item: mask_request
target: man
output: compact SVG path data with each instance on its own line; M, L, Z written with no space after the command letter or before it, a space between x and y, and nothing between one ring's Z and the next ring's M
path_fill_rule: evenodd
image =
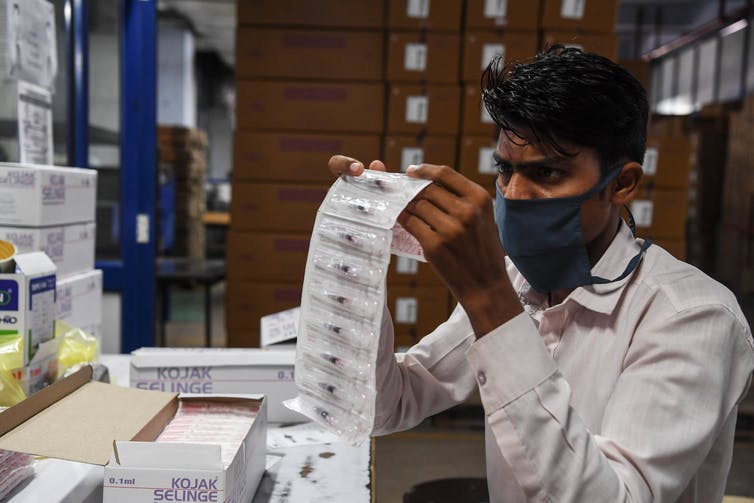
M460 402L478 386L486 415L487 478L492 502L720 502L730 464L738 403L747 392L754 363L751 332L732 294L723 286L649 242L635 237L619 213L634 198L642 172L648 110L644 89L628 72L605 58L573 49L554 48L531 61L502 68L498 61L487 67L483 81L485 106L501 130L495 153L499 169L495 207L485 190L448 167L425 164L408 168L408 174L434 181L410 204L398 220L422 244L427 258L460 303L448 320L404 354L392 355L392 320L385 314L377 372L378 391L375 435L410 428L426 417ZM334 174L359 174L364 165L343 155L329 160ZM381 161L373 161L371 169L386 169Z

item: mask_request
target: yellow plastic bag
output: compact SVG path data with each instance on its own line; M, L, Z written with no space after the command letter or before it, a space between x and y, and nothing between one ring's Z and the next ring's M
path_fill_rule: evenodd
M62 378L69 369L82 364L92 363L96 360L98 348L98 342L96 338L78 328L59 320L55 321L55 337L60 339L60 344L58 352L58 378Z
M0 407L11 407L26 398L26 395L17 379L13 375L13 371L23 367L23 340L22 336L16 333L10 334L0 334Z

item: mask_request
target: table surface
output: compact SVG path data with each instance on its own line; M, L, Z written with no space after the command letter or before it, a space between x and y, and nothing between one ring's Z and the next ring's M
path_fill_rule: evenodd
M218 281L224 278L225 274L225 261L221 259L204 259L176 258L168 257L166 258L158 258L156 264L156 276L158 280L176 280L189 279L209 281Z
M300 425L288 426L268 424L267 468L252 503L292 503L317 501L363 503L371 503L371 446L369 442L356 446L338 441L329 433L312 423L305 423ZM53 459L44 459L35 462L35 475L17 487L6 502L13 503L63 502L67 503L92 502L102 502L103 467L99 466ZM130 355L102 355L99 361L108 366L113 384L129 386Z

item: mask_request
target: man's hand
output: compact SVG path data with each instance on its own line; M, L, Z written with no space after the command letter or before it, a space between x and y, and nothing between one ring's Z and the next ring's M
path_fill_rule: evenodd
M360 176L365 169L363 163L355 159L341 155L334 155L329 160L328 165L330 172L337 177L343 175ZM380 171L386 171L386 166L382 161L374 160L369 164L369 169Z
M487 191L449 167L426 164L411 166L407 169L408 176L433 180L407 207L399 217L400 224L417 239L423 248L426 258L450 289L464 308L478 338L484 335L520 313L522 308L508 278L505 267L505 253L498 236L498 231L494 218L493 203Z

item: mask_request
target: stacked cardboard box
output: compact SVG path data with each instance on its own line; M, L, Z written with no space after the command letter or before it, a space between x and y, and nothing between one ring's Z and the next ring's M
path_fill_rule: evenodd
M21 261L17 264L24 273L37 275L30 285L32 295L38 295L33 302L35 312L44 304L48 304L49 314L42 314L42 319L23 331L26 336L24 365L32 365L13 374L25 383L27 392L39 390L40 367L48 368L51 355L40 344L52 337L52 324L55 319L66 321L85 330L101 340L101 271L94 271L94 225L97 171L84 169L2 163L0 167L0 198L3 202L3 210L0 215L0 239L13 243L19 256L33 257L35 252L44 252L43 258ZM100 278L98 288L91 288L88 297L69 295L70 290L93 276ZM0 310L8 315L8 309L23 307L25 301L4 298ZM6 281L5 294L14 289ZM42 326L46 327L45 335L39 335ZM22 318L15 315L3 318Z
M238 3L237 58L237 129L234 140L233 190L231 208L231 227L228 237L226 322L229 346L259 346L259 326L261 316L299 305L309 240L317 210L333 180L327 170L327 160L335 153L345 153L364 160L379 159L384 118L384 4L368 0L303 2L263 0Z
M461 77L464 87L462 133L460 139L458 169L465 176L485 187L493 194L496 172L492 156L497 143L498 131L482 103L480 83L482 73L494 57L501 55L504 62L521 61L533 58L538 49L538 32L540 13L540 2L489 2L481 0L469 0L466 4L466 23L463 38L463 63Z
M172 254L177 256L195 258L204 258L206 249L205 236L205 229L202 217L206 210L206 202L205 187L207 164L206 152L208 143L206 134L200 130L175 126L158 126L158 140L160 169L175 185L175 193L173 218L174 226L174 238Z
M754 292L754 179L751 168L751 160L754 156L754 96L749 95L744 101L743 109L739 112L730 114L730 124L727 161L725 167L723 191L719 256L719 272L721 277L738 294L749 294Z
M618 51L618 41L615 31L619 4L618 0L543 0L542 25L542 47L557 44L578 47L589 52L595 52L617 61Z

